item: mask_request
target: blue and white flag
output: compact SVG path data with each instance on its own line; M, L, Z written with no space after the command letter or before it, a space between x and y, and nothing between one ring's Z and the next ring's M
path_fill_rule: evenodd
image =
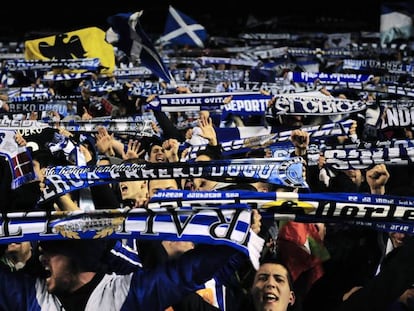
M385 3L381 5L380 29L380 38L381 44L386 44L391 42L396 39L409 39L413 32L413 19L414 5L408 1L400 1L402 2L389 3Z
M170 6L169 7L169 14L166 23L163 36L160 37L157 42L161 44L168 42L173 44L204 48L204 44L208 36L208 35L204 27L188 16Z
M111 26L107 31L107 40L124 52L130 57L131 61L139 60L141 64L151 70L154 74L168 83L176 84L168 68L165 64L148 36L144 31L139 21L139 17L143 14L143 11L132 13L120 13L107 18L107 22Z

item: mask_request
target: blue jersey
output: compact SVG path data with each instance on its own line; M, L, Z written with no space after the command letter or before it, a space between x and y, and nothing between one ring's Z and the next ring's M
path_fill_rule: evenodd
M216 246L199 247L185 253L176 260L172 260L151 270L139 268L134 272L127 274L106 274L90 295L84 311L114 311L118 310L149 311L164 311L167 307L179 302L182 298L198 289L216 273L237 251L230 247L214 245ZM46 310L51 311L65 310L58 298L47 291L45 280L3 270L0 271L0 297L0 309L11 311L15 310L34 311ZM214 256L210 255L214 252Z

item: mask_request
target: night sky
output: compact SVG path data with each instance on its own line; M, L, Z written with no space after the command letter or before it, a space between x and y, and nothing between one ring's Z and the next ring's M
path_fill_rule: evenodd
M205 27L210 35L226 35L239 32L244 26L249 15L262 19L268 19L278 17L279 23L276 30L284 30L287 26L307 24L298 30L300 30L325 31L329 30L340 31L339 25L344 24L351 29L356 28L367 31L378 31L380 0L361 1L351 0L340 2L336 1L329 5L324 1L288 1L254 0L250 6L239 0L221 1L197 1L173 0L169 1L153 0L123 0L87 1L74 0L70 1L55 1L52 5L41 2L30 2L12 1L7 3L10 8L2 12L2 18L0 22L0 37L9 37L22 38L31 34L41 32L66 32L92 26L96 26L104 30L108 28L106 18L111 15L123 12L133 12L143 9L144 14L140 21L147 33L162 33L170 4L176 9L192 17Z

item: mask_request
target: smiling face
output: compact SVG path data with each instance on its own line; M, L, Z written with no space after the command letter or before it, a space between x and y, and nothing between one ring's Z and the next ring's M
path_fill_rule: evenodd
M167 159L164 148L162 146L158 145L152 145L150 151L149 155L149 159L148 161L152 163L162 163L167 162Z
M254 283L251 290L254 306L256 311L286 311L289 305L293 305L295 301L295 296L293 291L292 291L289 283L288 272L285 267L277 263L263 263L255 275Z

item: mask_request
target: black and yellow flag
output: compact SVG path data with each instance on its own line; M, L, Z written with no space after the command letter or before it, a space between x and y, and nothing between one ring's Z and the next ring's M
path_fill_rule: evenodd
M36 59L40 60L63 59L94 58L99 58L103 68L100 73L112 73L115 66L115 58L114 47L105 40L105 32L97 27L89 27L74 31L41 38L39 39L25 41L25 60L31 60Z

